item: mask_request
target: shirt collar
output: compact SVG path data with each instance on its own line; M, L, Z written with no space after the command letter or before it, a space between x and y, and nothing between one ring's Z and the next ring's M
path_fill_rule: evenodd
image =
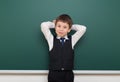
M64 39L67 40L69 39L67 35L63 37L61 38L66 38ZM61 37L57 36L57 39L60 39Z

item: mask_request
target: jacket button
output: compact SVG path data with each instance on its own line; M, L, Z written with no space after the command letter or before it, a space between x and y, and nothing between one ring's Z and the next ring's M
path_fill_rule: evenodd
M64 68L61 68L61 70L64 70Z

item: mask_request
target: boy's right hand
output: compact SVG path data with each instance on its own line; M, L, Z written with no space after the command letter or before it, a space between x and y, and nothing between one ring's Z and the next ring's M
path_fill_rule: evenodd
M53 23L57 22L55 21L57 20L53 20Z

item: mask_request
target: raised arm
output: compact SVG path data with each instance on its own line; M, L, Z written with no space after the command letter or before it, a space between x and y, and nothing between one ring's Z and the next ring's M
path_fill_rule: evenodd
M76 31L75 34L72 35L72 47L73 49L75 45L78 41L83 35L86 31L86 27L82 25L75 24L71 26L73 27L71 29Z
M41 31L42 31L47 41L49 46L49 50L51 50L53 46L53 36L50 30L50 28L54 28L54 26L55 26L53 22L47 21L49 22L45 22L41 23L41 27L40 25L41 29Z

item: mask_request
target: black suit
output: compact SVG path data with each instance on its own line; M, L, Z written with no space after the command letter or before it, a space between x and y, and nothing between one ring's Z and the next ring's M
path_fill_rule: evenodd
M48 82L73 82L74 78L74 75L72 69L73 71L74 65L74 52L72 48L71 36L68 36L69 39L65 41L64 45L63 46L59 39L56 38L56 35L54 38L53 48L49 53L49 59L50 57L49 61L50 59L49 67Z

